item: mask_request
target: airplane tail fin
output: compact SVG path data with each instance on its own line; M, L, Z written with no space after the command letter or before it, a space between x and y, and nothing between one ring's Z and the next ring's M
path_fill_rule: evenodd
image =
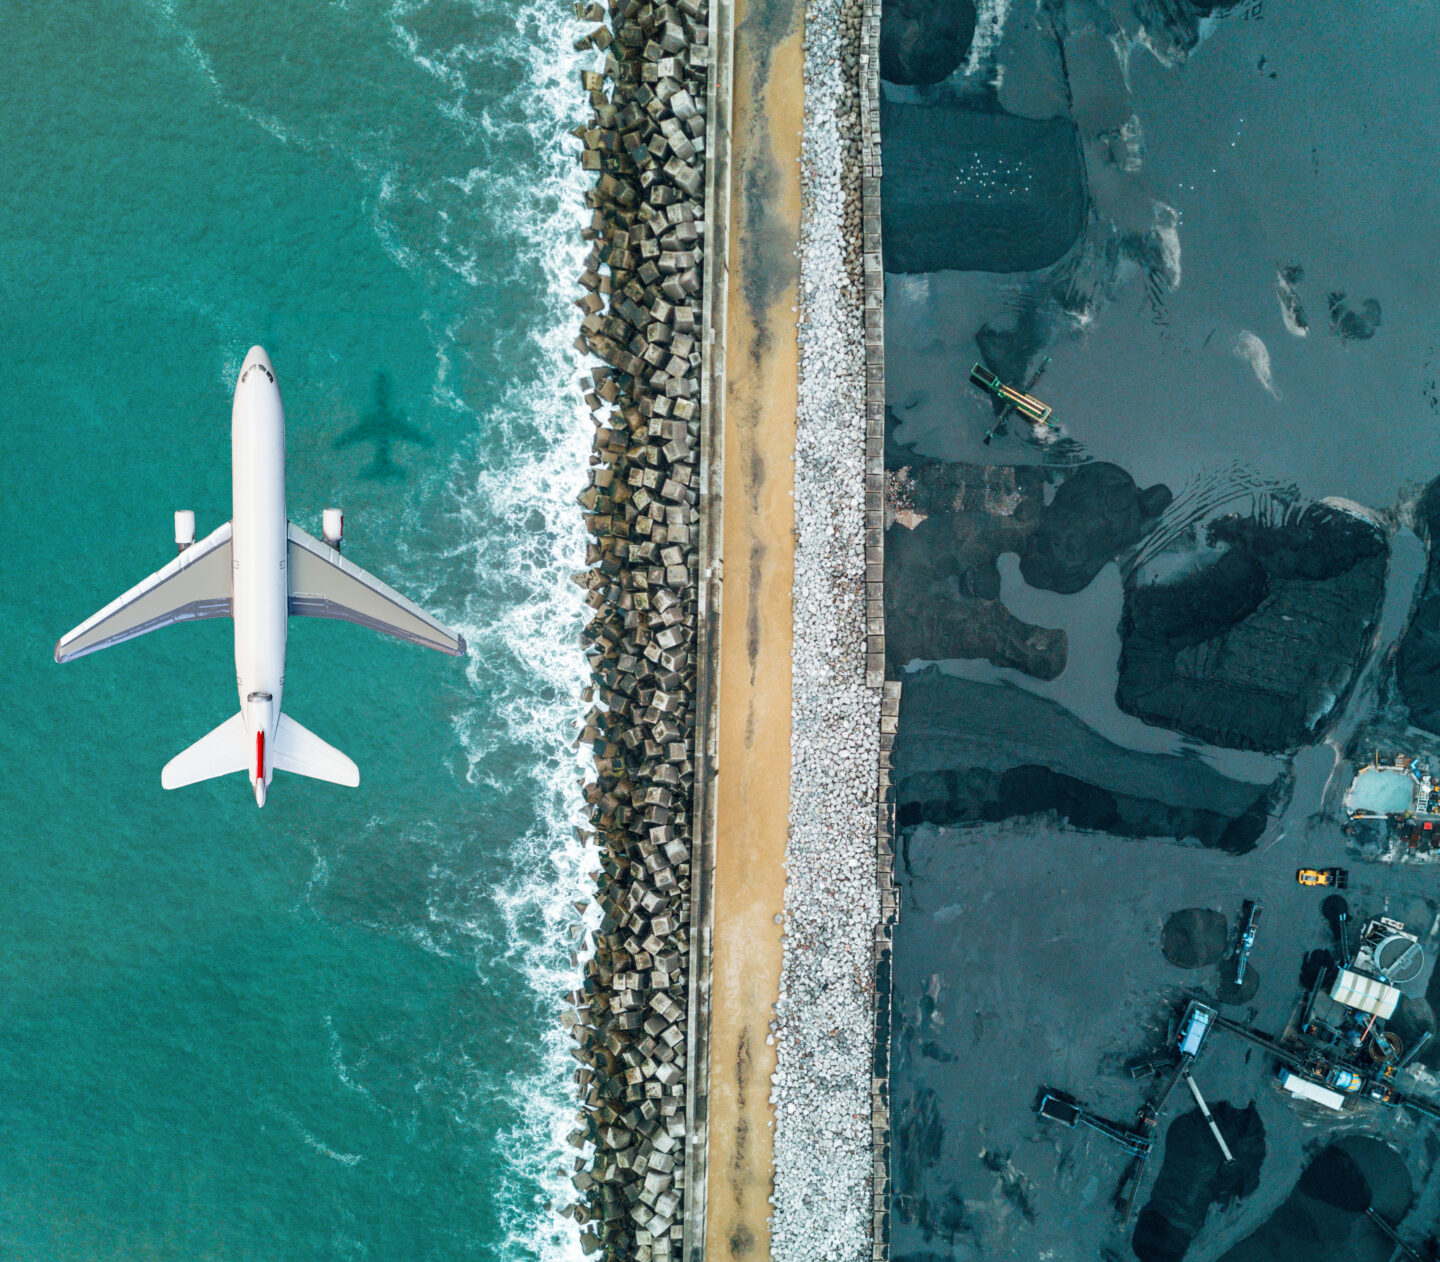
M250 763L243 715L239 711L167 763L162 771L162 786L166 789L173 789L247 769Z
M359 783L359 772L354 762L344 754L325 742L298 723L282 713L276 734L273 756L273 767L278 770L355 788Z

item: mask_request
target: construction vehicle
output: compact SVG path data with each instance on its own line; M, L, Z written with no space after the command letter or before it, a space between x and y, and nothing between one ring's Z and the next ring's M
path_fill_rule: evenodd
M1253 900L1246 899L1243 904L1239 920L1239 942L1236 956L1235 973L1235 983L1237 987L1243 982L1247 971L1249 957L1254 944L1261 912L1261 906Z
M972 383L1001 401L1018 412L1034 426L1053 426L1051 419L1053 409L1026 393L1004 384L996 374L980 363L973 365L968 378ZM996 431L992 428L985 441Z
M1299 885L1312 887L1333 887L1339 889L1348 888L1348 870L1337 867L1326 868L1301 868L1297 870L1296 878Z
M1043 1089L1036 1106L1038 1116L1070 1128L1083 1125L1100 1133L1118 1144L1131 1155L1145 1157L1149 1155L1153 1141L1146 1135L1090 1113L1075 1101L1061 1093Z

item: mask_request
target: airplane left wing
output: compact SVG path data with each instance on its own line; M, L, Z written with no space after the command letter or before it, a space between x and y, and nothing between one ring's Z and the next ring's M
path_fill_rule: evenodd
M289 612L293 616L328 617L350 621L422 646L434 648L456 657L466 654L465 640L404 596L343 557L337 550L318 540L291 522L288 527Z
M61 638L56 645L55 661L66 662L176 622L231 616L233 608L232 526L227 522Z

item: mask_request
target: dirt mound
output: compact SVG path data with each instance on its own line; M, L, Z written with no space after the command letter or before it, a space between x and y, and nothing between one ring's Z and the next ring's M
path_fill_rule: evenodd
M1208 529L1209 543L1226 549L1212 562L1168 582L1127 587L1122 625L1123 645L1117 703L1122 710L1155 725L1181 731L1214 744L1276 752L1313 740L1337 714L1364 657L1383 596L1388 546L1374 526L1320 504L1279 525L1239 516L1223 518Z
M1161 949L1166 959L1177 967L1194 969L1215 964L1225 955L1229 936L1228 920L1223 914L1208 908L1189 908L1174 912L1167 918L1162 933Z
M1226 1163L1198 1108L1176 1119L1166 1132L1164 1161L1149 1201L1138 1217L1131 1249L1142 1262L1179 1262L1204 1224L1210 1206L1228 1204L1255 1191L1266 1151L1265 1130L1254 1104L1241 1110L1222 1100L1212 1106L1213 1115L1236 1160Z

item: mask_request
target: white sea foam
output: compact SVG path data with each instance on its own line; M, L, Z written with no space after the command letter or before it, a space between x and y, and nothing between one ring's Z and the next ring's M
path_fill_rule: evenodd
M306 1145L325 1157L348 1167L357 1166L363 1159L363 1154L351 1154L339 1152L331 1148L304 1128L299 1126L299 1132Z
M397 0L385 14L396 53L434 80L436 121L457 137L453 151L430 152L416 171L388 134L359 134L323 117L276 118L232 99L212 60L178 18L173 0L157 0L156 11L221 103L289 145L339 152L362 178L368 223L392 262L437 287L457 281L479 296L457 317L426 316L435 354L431 401L475 425L476 448L448 472L443 543L412 507L399 533L407 591L460 627L472 649L466 666L478 698L451 718L469 782L514 792L518 774L535 805L533 827L511 841L504 880L478 889L463 858L474 840L409 830L402 840L430 858L423 923L384 927L440 955L469 950L479 974L488 976L498 955L528 980L536 1010L548 1013L539 1054L521 1065L471 1065L462 1048L447 1049L446 1083L498 1079L518 1121L504 1134L487 1136L505 1165L494 1194L504 1239L495 1257L574 1262L581 1258L577 1225L552 1211L574 1196L561 1165L576 1153L564 1140L575 1116L568 1037L558 1021L565 993L581 983L571 955L582 922L571 903L589 903L584 922L599 923L588 875L596 856L574 831L582 818L581 781L589 770L571 746L589 673L578 641L585 606L568 574L584 566L586 540L574 497L584 485L593 431L574 383L583 364L572 344L579 323L572 301L586 250L579 236L588 181L564 132L580 118L579 70L595 60L571 50L579 26L543 0L517 9L510 30L494 38L496 0ZM464 369L477 332L517 347L515 374L497 393L479 398ZM483 297L523 292L532 302L538 288L545 296L537 326L516 331L501 310L486 312ZM489 234L503 237L502 276L485 273L476 242ZM307 903L329 882L336 855L317 848ZM331 1029L332 1068L343 1085L365 1093ZM452 578L459 563L474 569L471 595L457 598ZM433 30L478 30L483 16L487 36L448 43ZM499 100L478 87L487 72L514 85ZM306 1132L305 1141L328 1157L351 1164L360 1156L333 1151ZM492 906L503 924L503 941L485 926ZM525 161L499 161L519 148Z
M535 1069L508 1084L519 1121L495 1141L507 1164L497 1196L506 1238L499 1256L570 1262L581 1257L577 1226L552 1211L574 1195L560 1165L576 1152L564 1142L574 1116L569 1040L559 1022L562 996L581 982L571 954L577 917L572 902L590 902L594 851L576 837L583 804L579 784L587 769L571 745L589 672L578 642L585 606L568 574L583 567L586 541L575 500L588 468L591 427L574 384L582 363L572 344L578 321L571 301L585 253L579 233L587 182L563 133L578 117L580 56L569 48L575 32L546 5L522 7L494 55L525 59L525 78L505 100L467 109L465 69L484 49L430 49L403 29L410 4L391 8L398 38L411 57L456 95L446 111L463 113L481 137L504 142L512 128L525 128L537 166L507 170L472 166L446 177L450 190L487 222L509 222L519 256L517 274L541 279L547 295L541 326L530 330L526 349L535 374L515 381L476 418L490 452L504 451L505 458L455 470L461 531L455 550L470 553L480 591L504 575L514 599L484 621L460 616L472 650L468 668L473 681L494 696L493 660L509 662L497 704L465 710L453 719L472 782L483 784L494 777L488 758L500 743L525 750L537 816L533 828L513 841L512 878L489 892L506 925L505 957L526 976L541 1009L553 1013ZM461 331L451 326L440 337L432 396L442 406L472 409L460 383ZM479 283L478 262L452 243L443 262L469 284Z
M293 145L302 148L312 148L314 143L308 138L286 126L282 120L271 113L253 108L228 98L210 56L202 48L195 34L179 18L174 0L155 0L153 7L163 27L178 39L186 59L206 80L223 105L262 129L287 146Z

